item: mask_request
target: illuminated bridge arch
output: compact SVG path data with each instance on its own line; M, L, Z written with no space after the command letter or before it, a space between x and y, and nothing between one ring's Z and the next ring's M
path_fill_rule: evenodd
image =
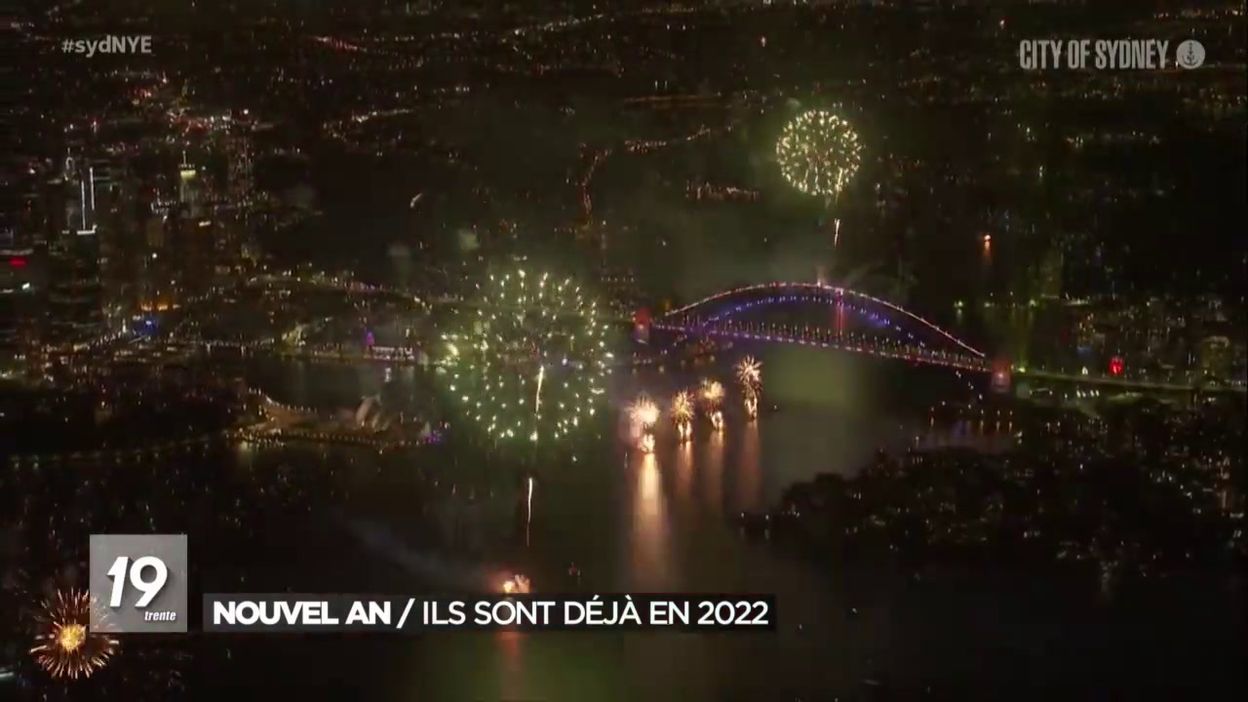
M738 287L718 293L673 310L659 318L651 325L654 329L677 333L683 338L711 337L832 348L913 362L986 372L990 367L984 353L932 322L889 301L847 288L816 283L775 282Z

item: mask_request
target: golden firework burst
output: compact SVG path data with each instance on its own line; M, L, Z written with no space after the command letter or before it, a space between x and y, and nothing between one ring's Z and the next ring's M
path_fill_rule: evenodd
M834 113L823 110L810 110L799 115L785 126L776 146L776 154L782 175L793 187L807 194L830 198L835 196L842 190L857 171L861 160L861 148L857 134L848 122Z
M679 440L683 442L688 441L692 434L692 421L695 415L695 404L691 392L681 390L674 396L670 410L670 415L675 426Z
M761 363L751 356L747 355L739 361L735 368L737 380L742 386L744 392L748 395L757 395L761 387Z
M670 410L671 420L677 424L682 424L692 421L695 412L693 399L691 395L688 391L679 391L673 398Z
M710 411L718 408L724 397L724 387L720 382L709 379L704 379L701 384L701 396Z
M36 645L29 651L37 663L53 677L73 679L86 678L105 666L119 648L119 640L101 633L92 633L89 629L91 598L85 590L60 591L44 603L43 611L39 618L40 630L35 637Z

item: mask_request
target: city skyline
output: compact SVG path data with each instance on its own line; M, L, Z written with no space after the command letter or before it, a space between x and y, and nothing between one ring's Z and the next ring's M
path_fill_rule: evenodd
M1248 369L1245 11L1229 1L1107 7L1085 2L592 2L161 2L121 0L29 7L13 16L9 148L0 180L0 552L5 560L1 609L19 614L0 629L0 685L45 699L172 699L217 695L459 699L745 700L1058 694L1234 695L1245 637L1232 626L1245 559L1243 442ZM206 592L759 593L775 596L775 631L738 634L503 632L410 638L201 635L194 603L189 638L91 634L84 625L89 535L186 534L192 604ZM1080 47L1112 41L1131 68L1077 67Z

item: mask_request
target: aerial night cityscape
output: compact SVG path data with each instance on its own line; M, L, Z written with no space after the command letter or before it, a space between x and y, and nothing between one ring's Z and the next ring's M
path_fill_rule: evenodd
M1243 0L116 0L28 0L7 11L8 70L0 213L0 700L290 699L521 702L792 702L931 699L1242 699L1248 690L1245 427L1248 420L1248 24ZM463 603L482 619L454 620Z

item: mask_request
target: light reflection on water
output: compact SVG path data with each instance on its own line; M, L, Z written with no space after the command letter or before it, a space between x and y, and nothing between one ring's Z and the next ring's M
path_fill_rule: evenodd
M667 513L667 496L664 491L663 480L656 456L652 453L635 452L630 459L630 471L635 475L635 490L633 498L633 527L631 533L630 563L629 570L632 574L630 586L639 591L660 591L670 583L672 566L670 555L670 525Z
M680 694L686 699L718 699L720 690L740 688L765 698L776 690L772 672L793 675L781 688L815 690L827 683L853 684L864 663L850 661L838 668L803 663L845 648L844 601L829 584L829 575L806 559L741 537L732 521L739 512L771 509L787 486L826 471L852 475L880 446L900 451L918 442L932 445L979 441L972 427L964 435L932 436L920 411L919 384L893 381L907 369L824 352L763 354L765 370L762 410L757 420L747 420L730 385L723 431L713 431L705 417L698 416L692 440L680 443L666 418L659 423L655 453L635 452L626 440L606 441L599 456L583 456L581 462L539 466L540 478L532 513L516 521L513 558L533 579L535 591L563 591L577 587L566 575L571 560L583 571L585 591L774 592L780 603L782 631L755 637L703 637L688 635L491 634L442 636L415 644L421 689L472 699L564 699L571 688L597 699L672 698L671 680L684 679ZM398 407L429 392L418 375L394 373L395 383L384 385L384 366L324 368L310 367L253 373L252 381L281 401L330 407L348 405L364 394L379 394ZM484 505L453 508L460 531L483 532L472 520L506 521L525 502L524 483L513 474L514 466L425 465L416 454L410 460L444 484L478 482L499 474ZM729 384L731 357L721 365L682 372L640 373L619 378L612 403L622 407L643 390L665 405L675 391L709 375ZM360 466L354 478L403 482L402 470L392 463L380 474ZM858 631L854 645L877 648L887 642L886 632ZM399 525L411 515L383 513L369 515ZM358 571L358 592L372 588L370 571ZM497 549L483 558L499 558Z
M736 510L757 511L764 507L762 503L762 471L759 442L759 424L756 420L748 422L740 428L741 460L738 470L736 500L733 506Z
M701 482L701 496L705 517L714 518L722 517L723 509L724 449L724 430L719 431L711 431L705 442L700 445L701 451L700 459L697 463L697 475Z

